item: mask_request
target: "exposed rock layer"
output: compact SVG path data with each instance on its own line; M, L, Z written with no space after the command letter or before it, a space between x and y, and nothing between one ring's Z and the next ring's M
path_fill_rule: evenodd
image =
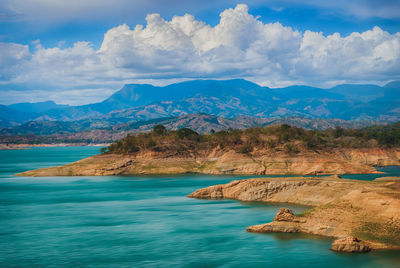
M331 248L333 251L344 252L354 253L355 252L367 252L371 251L371 249L368 244L355 237L349 236L349 237L338 239L334 241Z
M93 156L68 165L30 171L19 174L25 176L89 176L131 174L171 174L192 173L215 174L294 174L302 175L317 174L345 174L378 173L374 166L395 165L400 165L400 150L394 149L340 149L323 152L315 152L309 151L293 155L288 155L282 152L254 152L250 155L237 153L231 150L227 151L216 148L205 155L193 155L184 157L171 153L142 152L137 155L106 154Z
M292 210L287 208L280 208L274 219L274 221L283 221L292 222L294 219L294 214Z
M198 190L188 196L190 197L201 198L230 198L245 201L284 202L316 206L300 215L295 215L288 209L280 209L273 222L248 227L247 230L251 232L284 232L295 233L300 232L338 238L354 236L363 243L355 241L351 243L345 243L338 241L333 249L343 251L367 251L366 247L373 249L393 248L400 247L400 182L373 182L341 179L337 176L309 178L300 177L284 178L264 178L236 181L223 185L217 185Z
M384 177L380 177L375 179L374 181L389 182L394 182L399 181L400 183L400 177L395 177L388 176Z

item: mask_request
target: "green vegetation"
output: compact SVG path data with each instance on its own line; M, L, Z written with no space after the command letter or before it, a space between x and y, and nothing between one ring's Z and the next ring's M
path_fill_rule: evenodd
M160 125L155 126L151 132L134 135L128 135L123 139L110 145L103 153L109 152L113 153L130 154L134 154L144 150L150 150L156 152L165 152L175 155L195 154L213 149L217 147L224 149L232 149L239 153L248 154L261 149L279 151L294 155L306 150L321 150L333 148L366 148L389 147L396 147L400 146L400 123L386 126L364 128L359 130L338 128L321 131L313 130L306 130L284 124L279 126L270 126L262 128L259 127L240 130L229 129L225 131L221 131L202 135L190 129L186 128L170 131Z
M296 214L296 216L301 217L305 217L310 215L315 212L316 208L315 207L310 209L309 209L302 212L298 214Z
M362 239L376 241L395 246L400 246L400 229L399 223L393 222L382 223L378 222L365 222L360 227L353 231L353 235Z
M167 130L164 126L160 125L156 125L155 127L154 125L153 131L155 134L160 135L166 135L168 131Z
M309 216L315 212L315 211L323 209L332 208L335 206L335 205L331 203L329 203L319 206L311 208L302 212L298 214L295 215L299 217L304 217Z

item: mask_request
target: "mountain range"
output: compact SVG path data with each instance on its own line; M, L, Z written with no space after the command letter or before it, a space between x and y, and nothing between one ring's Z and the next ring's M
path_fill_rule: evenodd
M293 86L282 88L273 88L263 87L251 82L241 79L233 80L196 80L173 84L163 87L159 87L146 84L128 84L105 100L98 103L76 106L58 105L52 102L14 104L8 106L0 105L0 117L3 126L16 124L34 120L39 121L72 121L93 118L112 118L129 117L129 120L146 120L160 117L177 116L185 114L204 113L230 118L242 115L261 117L267 118L272 117L299 116L313 118L336 118L348 120L364 119L390 121L397 121L400 115L400 81L392 82L382 87L375 85L360 85L344 84L327 89L305 86Z
M45 135L72 133L97 129L119 129L134 130L133 125L155 119L159 120L178 118L181 126L185 125L181 116L205 114L219 118L235 122L224 125L220 119L218 125L199 123L192 127L201 132L230 128L241 128L245 126L255 126L254 121L258 121L257 126L281 118L296 118L302 122L299 118L313 119L309 126L314 124L316 128L321 128L321 122L326 126L339 126L357 127L354 121L360 122L357 126L363 126L367 124L388 123L399 121L400 115L400 80L389 83L384 86L343 84L327 89L299 85L282 88L273 88L263 87L249 81L241 79L233 80L196 80L183 82L161 87L145 84L129 84L113 94L102 102L78 106L59 105L51 101L36 103L21 103L9 105L0 105L0 121L1 135L24 135L28 134ZM333 119L340 119L336 125L328 121ZM354 123L344 123L344 119ZM164 124L173 124L168 121ZM203 115L200 121L205 119ZM304 123L298 125L304 127Z

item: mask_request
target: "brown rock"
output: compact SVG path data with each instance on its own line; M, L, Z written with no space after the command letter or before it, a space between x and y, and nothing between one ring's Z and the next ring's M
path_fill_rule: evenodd
M347 237L335 240L332 245L331 250L339 252L348 252L352 253L359 252L367 252L371 251L371 248L363 241L355 237L351 236Z
M283 202L307 205L320 205L328 203L340 197L349 192L354 188L359 188L359 184L341 179L337 181L336 177L328 176L330 177L310 178L299 177L281 178L269 178L247 179L239 181L234 181L227 184L211 186L198 190L187 196L197 198L228 198L237 199L243 201ZM317 196L317 193L323 192Z
M339 179L335 176L328 177L312 178L300 177L247 179L226 184L207 187L196 191L188 196L198 198L230 198L245 201L280 202L310 205L315 207L295 216L290 209L284 208L279 210L273 222L248 227L246 231L253 232L266 233L277 232L294 233L298 232L339 238L348 237L357 232L360 236L375 237L377 239L360 241L354 237L347 240L339 240L332 245L332 250L347 252L364 252L377 249L397 248L396 241L400 241L399 231L400 213L400 189L397 182L373 182L344 179ZM365 228L369 226L374 226L374 228ZM387 243L388 239L394 242Z
M400 182L400 177L386 176L388 177L380 177L375 179L374 181L389 182Z
M224 198L224 197L222 189L222 185L215 185L217 186L212 186L207 188L198 190L187 196L190 197L203 198L216 199L220 199Z
M249 232L260 233L276 233L274 232L283 233L296 233L301 232L301 229L296 225L289 225L285 223L280 222L279 221L277 225L276 222L265 224L250 226L245 229Z
M280 208L276 215L274 219L274 221L286 221L290 222L293 221L294 217L294 214L292 210L288 208Z
M164 152L144 151L134 155L108 154L97 155L63 166L39 169L18 174L18 176L82 176L105 175L136 174L175 174L190 173L213 174L302 174L344 174L381 173L373 166L380 165L398 165L400 161L400 149L376 149L372 148L356 149L338 149L315 151L306 150L296 155L288 155L283 152L278 152L260 148L257 152L253 152L249 155L237 153L233 150L227 150L220 147L210 149L200 150L195 153L190 151L185 155L181 155L172 150Z

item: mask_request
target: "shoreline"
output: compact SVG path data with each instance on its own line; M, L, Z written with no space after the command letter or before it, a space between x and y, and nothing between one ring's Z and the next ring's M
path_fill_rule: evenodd
M0 150L26 150L31 148L42 147L65 147L84 146L103 147L111 145L108 143L60 143L56 143L54 144L0 144Z
M216 185L200 189L187 196L191 198L210 199L232 199L243 201L281 203L312 206L313 207L299 214L295 214L289 209L281 208L272 222L247 227L246 231L258 233L302 233L338 239L332 243L332 250L347 252L364 252L383 249L400 250L400 182L399 177L382 181L378 179L371 181L363 181L343 179L338 176L309 178L304 177L258 178L232 181L226 184Z
M381 166L387 166L400 165L400 149L377 149L365 148L363 149L338 149L318 152L310 151L293 155L289 155L282 152L256 152L252 154L239 153L232 150L215 149L210 152L199 152L195 155L180 155L172 152L162 153L150 151L144 151L137 154L114 154L110 153L100 154L62 166L39 169L16 174L18 176L91 176L156 174L209 174L214 175L218 174L241 175L321 175L344 174L383 174L375 168Z

